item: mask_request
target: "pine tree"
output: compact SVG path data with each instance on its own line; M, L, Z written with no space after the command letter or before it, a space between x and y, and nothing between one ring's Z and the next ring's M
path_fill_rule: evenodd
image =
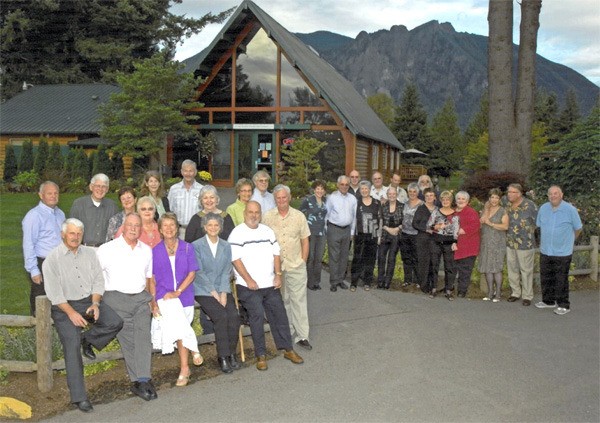
M5 148L5 157L3 175L3 180L6 182L12 182L14 178L18 173L18 169L16 155L12 144L7 144Z
M78 148L75 150L71 172L71 179L81 178L85 180L90 179L89 162L87 156L82 148Z
M292 195L300 195L308 192L309 184L317 174L321 174L321 167L317 158L319 152L327 143L321 142L314 138L307 138L301 137L295 141L289 149L282 150L282 156L289 166L286 172L286 179L292 191Z
M23 172L32 171L34 162L33 151L33 146L31 141L25 141L22 145L22 149L18 169L19 173Z
M49 148L47 140L45 138L41 138L38 144L37 152L35 156L34 169L38 176L43 179L45 172L46 168L46 164L49 153Z
M393 129L396 110L396 107L392 98L388 94L382 93L377 93L367 98L367 102L369 105L387 127Z
M106 145L100 145L94 158L92 172L92 176L99 173L103 173L109 176L112 172L112 165L109 157L106 151Z
M477 113L473 117L464 133L464 143L467 145L478 142L481 136L488 131L489 98L486 91L481 98L480 103L480 107Z
M396 137L405 148L414 148L421 149L423 145L428 144L427 121L427 114L419 99L419 95L415 84L411 83L405 88L401 102L396 111L396 116L394 122L393 131Z
M117 180L122 178L124 174L124 166L122 156L117 153L113 153L110 160L111 164L111 172L112 173L108 174L111 180L113 179Z
M432 144L427 156L429 172L431 174L445 177L449 177L452 172L460 169L463 161L464 154L466 150L458 124L458 119L453 100L448 99L440 111L434 117L430 131Z
M64 164L63 168L66 176L71 179L74 179L73 172L73 168L75 160L76 154L76 150L74 149L69 149L67 155L64 159Z
M552 129L559 139L563 136L571 132L581 117L576 95L573 89L569 89L566 96L565 105L556 119Z
M46 178L53 180L58 179L57 177L62 174L64 162L61 152L60 144L56 141L53 141L50 147L46 163Z

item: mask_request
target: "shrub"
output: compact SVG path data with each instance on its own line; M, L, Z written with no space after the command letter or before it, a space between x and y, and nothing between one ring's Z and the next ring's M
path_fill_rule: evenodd
M68 181L64 188L65 192L70 193L85 193L89 184L89 180L81 177L77 177Z
M504 193L510 183L518 183L525 187L526 187L526 180L525 175L511 172L501 172L481 171L475 173L467 178L463 183L460 189L466 191L472 196L484 202L487 199L489 190L493 188L500 188Z
M39 142L37 152L35 156L35 160L33 170L39 175L44 175L46 169L47 161L49 154L49 148L47 140L45 138L41 138Z
M74 179L77 178L81 178L86 180L90 180L90 170L89 166L88 159L83 149L77 148L74 157L70 176Z
M14 177L18 174L18 168L16 156L14 148L11 144L7 144L5 150L5 156L4 167L3 178L5 182L12 182Z
M168 178L165 182L164 180L165 186L165 190L168 190L173 185L177 183L181 182L182 178L178 177L174 177L172 178Z
M36 341L35 328L11 327L0 326L0 359L6 360L23 361L36 361ZM52 337L52 360L55 361L63 357L62 348L57 333L53 330Z
M96 156L94 158L92 170L92 176L99 173L103 173L109 176L109 178L112 173L112 164L110 158L107 153L105 145L100 145L97 152Z
M30 192L34 191L39 187L40 181L39 175L34 171L30 171L26 172L22 172L17 175L14 179L14 181L17 186L17 191L23 191Z
M51 180L60 184L58 181L62 179L63 169L63 159L60 146L57 141L53 141L52 145L50 146L45 168L44 179Z
M594 235L600 236L600 213L597 211L600 210L600 197L597 195L581 195L573 198L566 198L566 200L572 203L577 208L583 224L583 228L581 236L578 239L578 243L589 243L590 237Z
M33 153L33 147L31 141L25 141L22 145L21 157L20 158L18 170L21 172L32 171L34 162Z

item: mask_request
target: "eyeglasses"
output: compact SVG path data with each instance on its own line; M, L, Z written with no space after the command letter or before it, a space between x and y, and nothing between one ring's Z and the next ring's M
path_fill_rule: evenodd
M257 182L266 183L270 182L269 181L268 179L258 179Z
M95 184L91 186L93 187L91 188L100 189L108 189L108 185L99 185Z
M139 209L141 210L139 211L154 211L154 207L143 207Z

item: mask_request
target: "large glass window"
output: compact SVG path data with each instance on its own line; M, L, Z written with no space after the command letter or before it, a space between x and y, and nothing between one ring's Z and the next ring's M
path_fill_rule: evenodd
M231 161L230 132L212 132L216 137L216 148L212 158L212 165L213 179L223 179L227 180L230 179Z
M204 103L205 107L231 107L232 84L231 59L229 59L212 81L210 83L201 96L199 100L200 102ZM208 75L203 75L201 76L205 77Z
M236 107L274 106L276 96L277 52L277 48L271 39L269 39L262 27L247 45L246 52L241 54L237 58L236 89Z

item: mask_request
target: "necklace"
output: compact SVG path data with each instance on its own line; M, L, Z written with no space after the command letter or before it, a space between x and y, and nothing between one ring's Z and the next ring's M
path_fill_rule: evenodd
M165 245L170 256L171 255L175 254L176 249L177 245L177 241L172 247L168 245L167 244L165 241Z

